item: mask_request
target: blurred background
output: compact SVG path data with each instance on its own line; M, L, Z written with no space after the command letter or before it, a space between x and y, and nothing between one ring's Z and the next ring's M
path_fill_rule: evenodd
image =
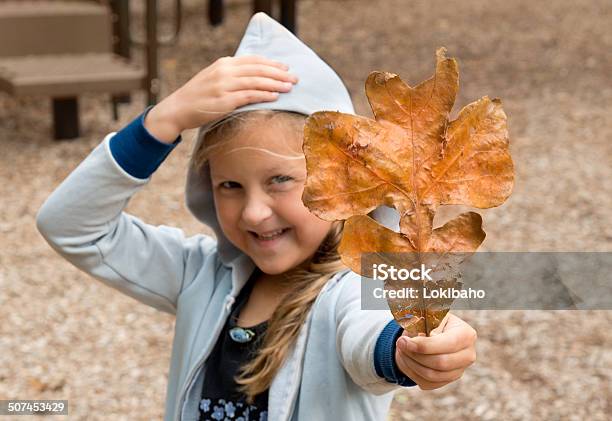
M48 196L109 132L117 131L142 112L148 103L161 99L218 58L234 52L255 7L265 8L297 32L298 36L338 72L347 85L359 114L372 117L363 89L369 71L380 70L398 74L412 86L433 75L436 48L444 45L460 65L460 90L454 111L483 96L500 97L508 116L511 148L516 174L514 193L503 206L481 211L487 236L482 250L507 251L612 251L612 25L612 6L608 0L538 2L523 0L298 0L281 4L276 1L227 0L223 1L182 0L180 37L172 44L177 22L175 0L159 0L157 12L149 8L155 1L115 2L115 20L109 2L73 1L54 10L53 1L0 1L0 399L69 399L69 419L149 420L162 418L174 319L125 297L78 271L52 251L36 230L34 215ZM448 419L483 420L608 420L612 413L612 311L456 311L478 331L478 360L459 381L430 393L413 388L397 392L388 420ZM130 201L127 210L149 223L178 226L189 235L208 231L184 207L184 183L194 132L185 132L182 141L156 173L149 184ZM129 8L131 44L119 31ZM57 29L31 23L55 13ZM71 43L56 37L76 22ZM56 60L63 47L74 49L71 61ZM153 35L163 39L159 49L145 40ZM158 24L146 30L147 10ZM115 25L115 38L104 22ZM452 210L440 214L438 219L450 216Z

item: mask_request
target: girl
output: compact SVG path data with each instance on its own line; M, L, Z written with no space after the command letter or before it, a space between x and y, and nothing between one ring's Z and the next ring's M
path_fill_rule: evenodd
M458 379L475 358L475 332L468 324L450 314L431 337L408 338L387 311L365 311L360 309L360 277L342 266L337 250L343 222L322 221L310 213L300 200L307 171L301 145L305 117L324 108L354 113L347 90L335 72L295 36L262 12L253 17L235 55L217 60L153 108L148 110L119 132L109 134L48 198L37 214L38 229L53 248L70 262L108 285L148 305L177 315L168 383L165 420L363 420L384 419L397 387L418 385L422 389L434 389ZM142 188L171 150L180 142L182 130L200 127L188 170L186 198L190 212L216 232L216 239L204 234L186 238L181 230L163 225L154 227L123 211L131 196Z

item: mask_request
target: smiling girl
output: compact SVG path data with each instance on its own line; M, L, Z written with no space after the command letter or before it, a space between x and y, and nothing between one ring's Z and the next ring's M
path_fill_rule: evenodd
M301 143L306 116L324 109L355 113L347 91L337 74L308 47L264 13L255 14L234 56L218 59L169 96L117 133L110 133L49 197L36 216L39 230L55 250L73 264L108 285L152 307L177 315L168 381L165 420L384 420L396 389L416 385L425 390L438 388L461 377L465 368L475 360L475 330L451 313L431 337L408 338L388 311L361 311L360 277L343 266L337 250L343 227L342 221L326 222L311 214L300 200L307 174ZM201 234L186 238L182 230L163 225L153 226L123 211L130 198L144 186L169 153L181 142L181 131L200 128L187 170L186 204L195 217L215 231L215 237Z

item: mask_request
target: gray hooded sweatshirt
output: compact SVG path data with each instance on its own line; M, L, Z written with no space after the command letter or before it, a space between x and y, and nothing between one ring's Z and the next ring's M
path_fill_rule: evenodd
M236 297L255 269L253 261L229 242L220 229L216 216L208 168L199 173L189 165L185 195L188 207L196 218L213 229L217 237L200 234L187 238L182 230L165 225L153 226L124 211L129 199L150 181L152 174L182 138L169 145L157 141L144 129L144 113L118 133L110 133L51 194L37 213L37 227L52 248L74 265L105 284L149 306L177 316L169 371L164 421L198 420L201 388L206 371L206 360L216 342ZM268 400L268 421L344 420L385 420L395 389L411 383L395 373L392 364L393 343L401 332L390 323L392 317L388 311L364 311L360 304L360 276L346 269L332 277L322 289L311 309L288 356L270 386ZM348 92L337 74L300 40L264 13L257 13L251 20L235 55L258 54L286 63L301 80L291 92L280 95L276 102L247 105L234 112L262 109L290 110L308 115L321 109L354 113ZM395 214L383 212L378 219L390 227L396 223ZM377 355L382 355L384 376L377 374L374 362L375 347Z

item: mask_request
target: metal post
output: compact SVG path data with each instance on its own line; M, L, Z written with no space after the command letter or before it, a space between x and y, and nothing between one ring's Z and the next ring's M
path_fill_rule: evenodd
M222 23L224 17L224 13L223 0L209 0L208 14L209 22L212 26L216 26Z
M131 59L130 22L130 17L129 0L111 0L110 3L112 13L113 31L113 49L114 53L127 59ZM118 119L118 104L131 103L131 96L130 93L111 95L113 118L116 122Z
M281 23L288 29L293 33L297 35L296 0L281 0Z
M146 83L146 87L148 91L148 105L153 105L157 103L160 87L159 77L158 73L159 69L158 46L157 23L157 18L158 4L157 0L146 0L146 32L147 36L146 51L146 64L147 68Z
M130 16L129 1L123 0L112 0L110 3L112 11L113 31L114 38L113 39L113 49L116 54L126 58L131 58L130 37Z

